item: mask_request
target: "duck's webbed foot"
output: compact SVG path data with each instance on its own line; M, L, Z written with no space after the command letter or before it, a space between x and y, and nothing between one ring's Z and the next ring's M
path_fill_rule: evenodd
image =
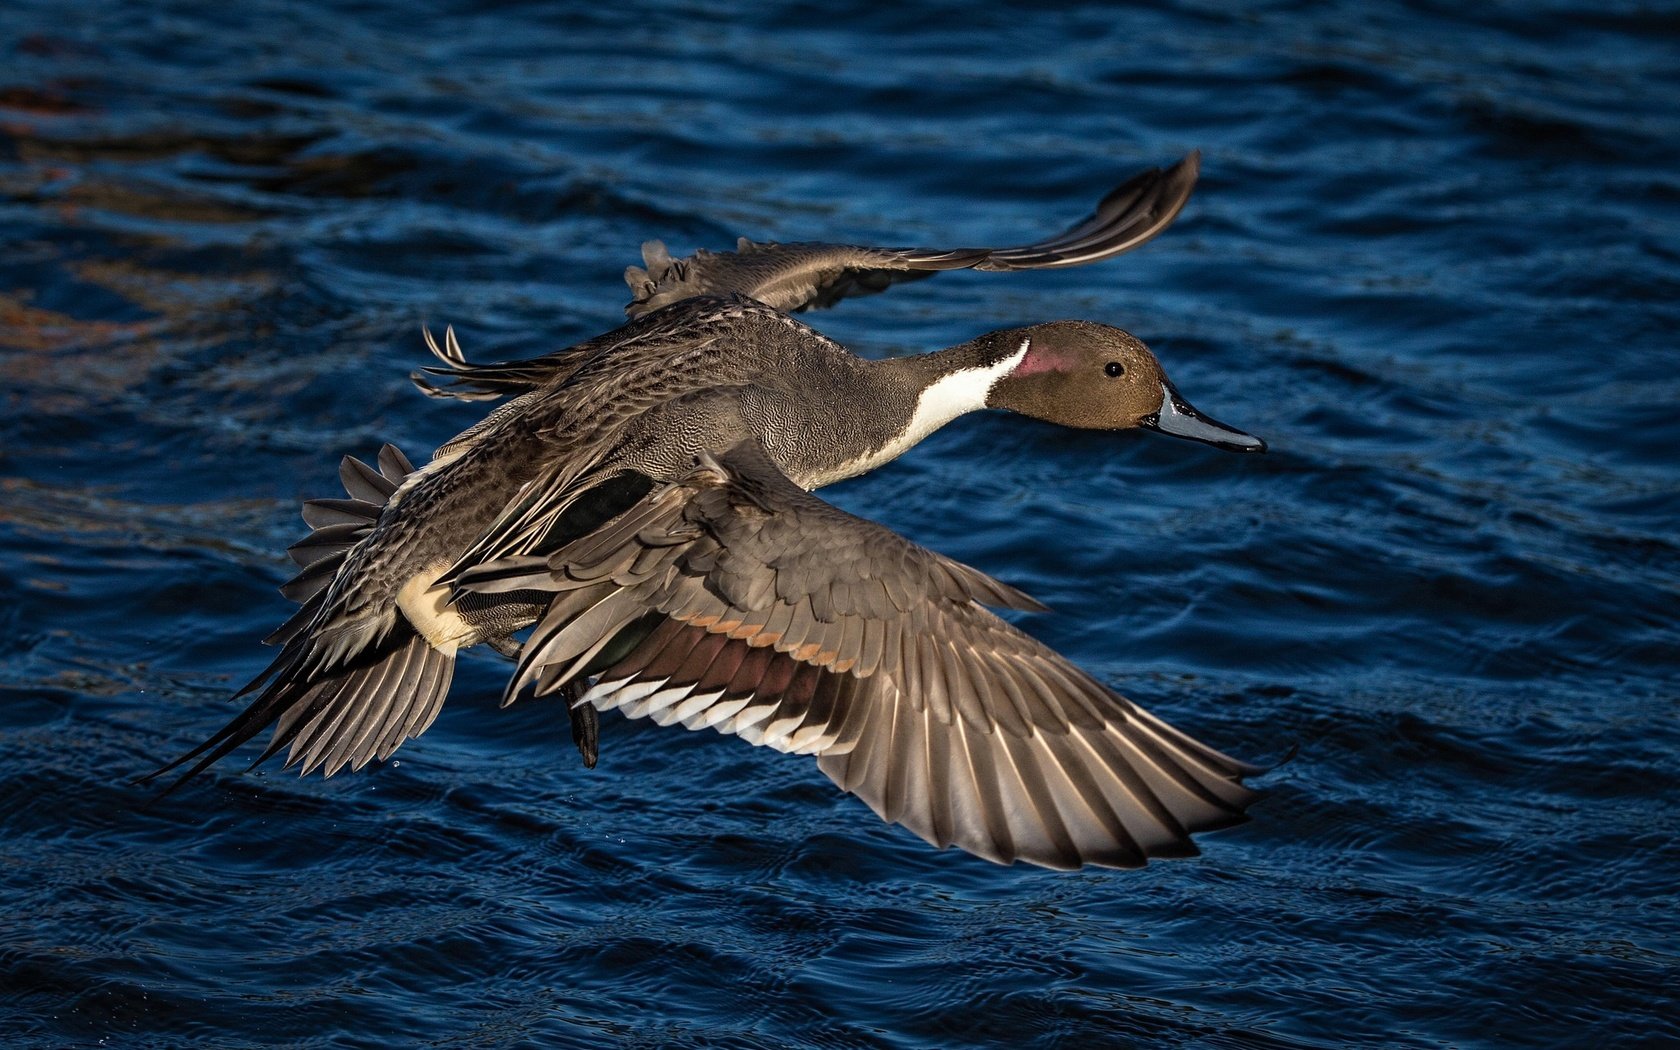
M578 703L585 689L584 683L572 682L563 687L559 694L561 701L566 704L570 720L572 738L587 768L592 769L597 765L599 724L598 713L592 705Z

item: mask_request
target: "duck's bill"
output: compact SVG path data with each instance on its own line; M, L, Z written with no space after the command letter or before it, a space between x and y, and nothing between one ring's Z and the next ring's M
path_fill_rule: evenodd
M1264 452L1268 445L1261 439L1216 421L1202 414L1186 402L1170 383L1163 383L1163 404L1157 412L1144 418L1140 426L1168 435L1206 443L1227 451L1240 452Z

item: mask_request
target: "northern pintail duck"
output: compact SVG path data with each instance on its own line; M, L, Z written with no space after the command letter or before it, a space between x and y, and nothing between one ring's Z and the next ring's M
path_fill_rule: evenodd
M567 697L579 746L593 765L597 709L723 732L784 751L812 755L832 781L936 846L953 845L997 862L1126 867L1196 852L1190 834L1239 822L1253 795L1241 779L1259 771L1187 736L1113 692L986 608L1042 609L1023 592L825 503L810 491L892 461L941 425L990 407L1083 429L1147 428L1237 451L1263 450L1260 440L1198 414L1178 393L1144 343L1114 327L1072 320L993 332L932 355L865 361L787 314L744 295L688 297L533 364L540 379L416 469L389 445L372 468L347 457L340 471L349 499L309 501L304 516L315 531L291 551L304 568L284 590L303 607L267 639L282 652L241 694L257 693L242 715L159 773L193 760L189 778L273 724L262 761L283 750L307 775L384 759L431 724L447 694L458 652L482 643L518 661L503 701L552 693Z

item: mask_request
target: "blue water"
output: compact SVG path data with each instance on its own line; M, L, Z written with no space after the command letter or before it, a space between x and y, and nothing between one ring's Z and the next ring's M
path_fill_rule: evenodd
M0 1035L5 1046L541 1047L1630 1046L1680 1044L1680 631L1680 22L1665 5L1167 2L1143 8L922 4L475 5L353 0L116 3L7 0L0 19ZM1100 267L1023 275L950 274L809 318L869 355L934 349L1003 326L1077 316L1123 325L1152 344L1195 405L1272 442L1269 456L1244 458L1149 435L1078 434L1019 420L971 417L829 498L1027 589L1058 609L1029 627L1103 680L1232 754L1267 761L1298 745L1245 826L1201 838L1204 856L1132 872L1007 869L928 847L837 792L808 760L608 716L599 769L584 770L553 704L496 709L505 663L469 658L438 724L383 767L324 781L229 763L157 805L127 781L222 725L229 693L263 665L302 497L334 494L337 458L395 441L417 459L483 412L416 394L420 323L454 323L474 357L543 353L614 325L642 239L722 249L737 237L943 244L1027 240L1071 222L1115 182L1201 148L1204 178L1184 217L1153 245Z

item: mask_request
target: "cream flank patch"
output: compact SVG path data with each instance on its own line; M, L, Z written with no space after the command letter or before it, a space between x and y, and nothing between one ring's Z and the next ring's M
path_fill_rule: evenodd
M471 644L479 638L478 631L447 605L451 590L434 582L449 566L447 562L438 562L410 578L398 592L396 604L401 613L432 647L447 656L454 656L462 643Z
M815 485L823 485L862 474L895 459L936 430L962 415L985 408L992 387L1021 363L1031 346L1030 337L1023 340L1016 352L994 364L956 371L937 380L921 392L914 412L905 430L881 448L843 465L817 481Z
M435 585L435 581L451 564L441 560L413 575L399 590L395 603L401 613L431 646L445 655L453 657L463 642L470 645L480 640L479 632L448 606L450 588ZM439 456L409 475L387 502L387 509L401 502L420 481L447 466L459 456L459 452Z

